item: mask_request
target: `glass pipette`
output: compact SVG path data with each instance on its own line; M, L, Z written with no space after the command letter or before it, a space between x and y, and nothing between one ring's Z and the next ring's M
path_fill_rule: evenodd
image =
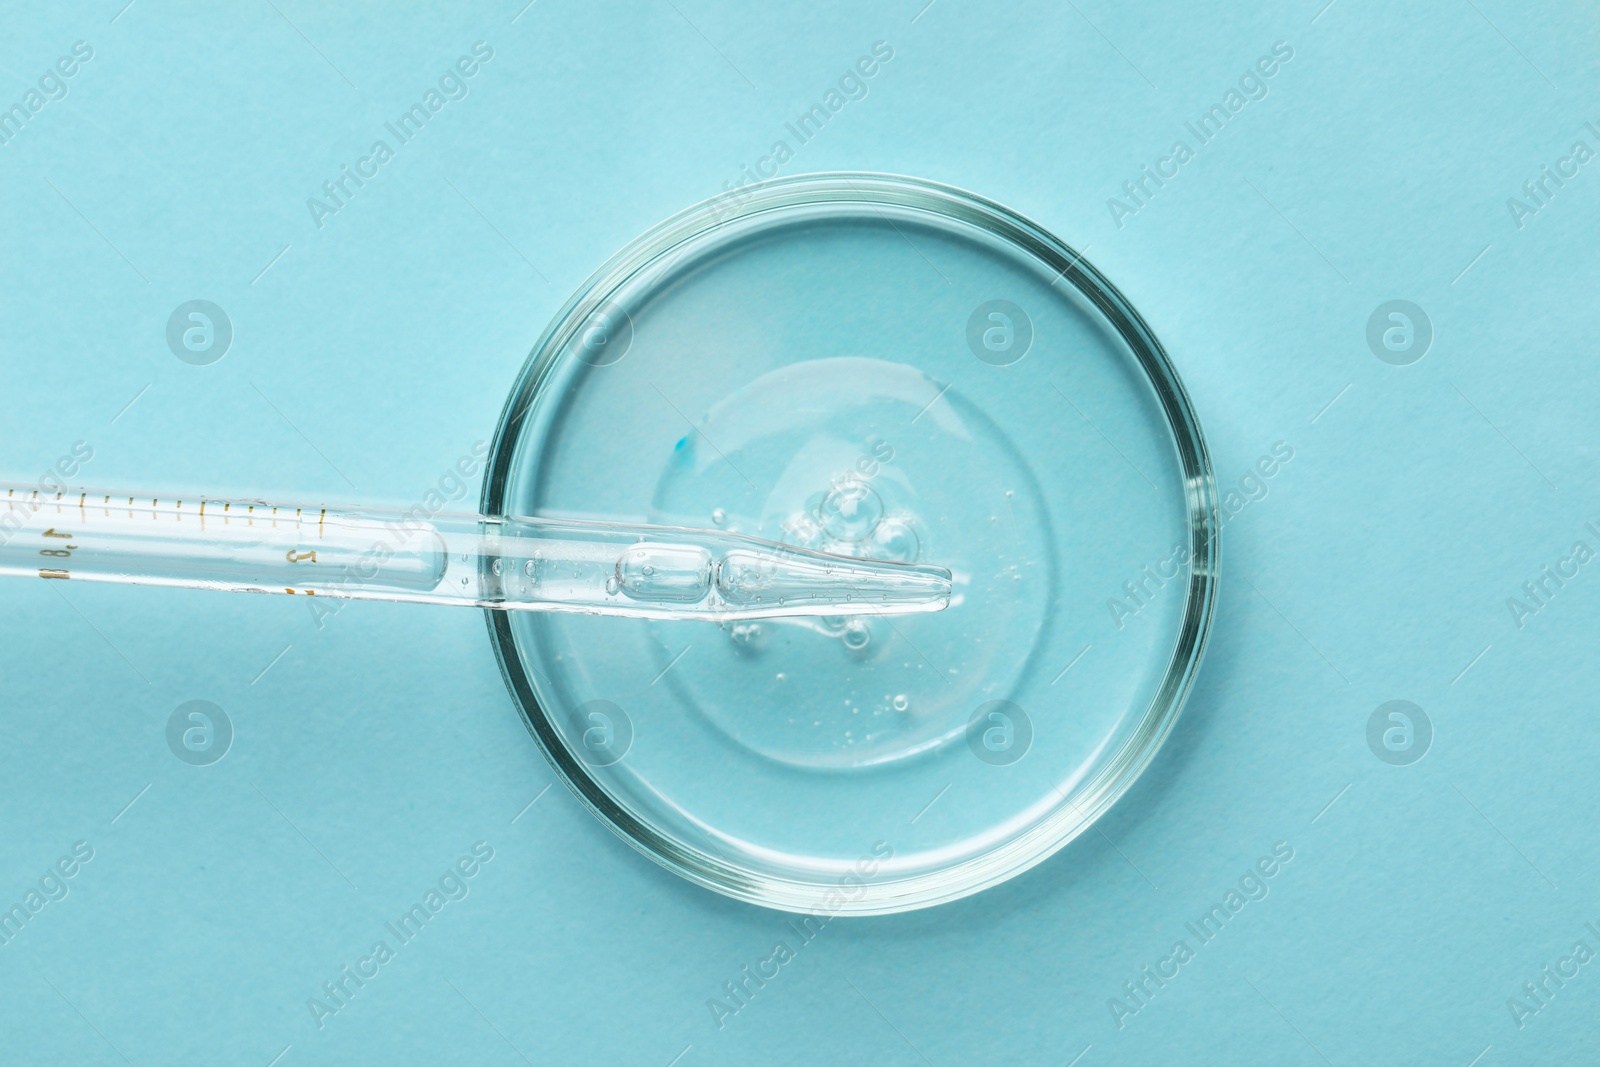
M450 604L509 610L561 611L632 617L725 620L789 616L879 615L939 611L950 603L951 574L943 568L831 555L730 532L596 521L405 512L363 507L333 508L275 505L259 501L166 497L100 490L49 490L0 484L0 575L327 597Z

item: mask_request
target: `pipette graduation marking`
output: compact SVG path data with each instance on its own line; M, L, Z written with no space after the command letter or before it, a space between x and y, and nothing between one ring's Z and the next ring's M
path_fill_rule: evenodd
M561 611L648 618L721 620L808 615L878 615L938 611L950 603L951 575L943 568L836 556L724 531L562 519L441 514L422 518L414 512L358 507L335 509L209 498L182 499L99 490L44 492L24 486L0 486L5 492L0 518L0 575L360 599L451 604L510 610Z

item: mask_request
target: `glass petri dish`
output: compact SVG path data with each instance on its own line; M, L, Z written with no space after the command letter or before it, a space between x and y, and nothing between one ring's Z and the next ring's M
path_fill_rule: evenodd
M506 683L538 745L573 792L633 847L686 879L739 899L795 912L886 914L960 898L1036 865L1091 825L1145 769L1170 730L1197 671L1213 611L1217 552L1214 482L1201 432L1175 371L1147 326L1108 281L1063 242L1004 207L958 189L899 176L835 173L776 180L687 209L613 256L559 313L531 355L502 412L483 493L484 512L597 518L728 529L845 554L941 564L955 573L955 598L944 612L896 617L795 619L725 624L486 612Z

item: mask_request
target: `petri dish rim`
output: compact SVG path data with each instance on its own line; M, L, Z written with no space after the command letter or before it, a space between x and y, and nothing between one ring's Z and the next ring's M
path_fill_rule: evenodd
M1040 863L1090 827L1143 774L1172 729L1190 691L1204 653L1215 609L1220 544L1215 483L1207 446L1191 402L1161 343L1127 299L1082 255L1031 220L989 199L956 187L907 176L858 172L826 172L770 180L694 204L642 234L603 264L560 309L533 348L508 397L494 434L481 499L483 514L503 514L528 412L544 397L557 361L592 314L640 271L720 228L800 206L883 205L927 213L982 228L1033 256L1088 300L1126 343L1145 374L1165 416L1183 478L1191 563L1181 620L1160 686L1122 746L1076 789L1078 796L996 849L941 870L905 878L870 880L843 895L838 884L791 880L749 870L664 833L617 802L569 748L525 673L509 613L486 610L485 617L501 674L531 735L559 777L599 820L643 855L691 882L742 901L792 912L863 915L896 913L955 900L1002 882Z

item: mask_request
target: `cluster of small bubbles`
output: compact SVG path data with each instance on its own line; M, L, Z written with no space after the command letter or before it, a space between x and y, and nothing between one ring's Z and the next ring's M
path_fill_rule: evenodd
M869 537L882 519L885 507L876 492L864 482L848 481L834 487L826 496L818 507L818 517L824 530L835 539L846 542L859 542Z
M872 632L869 624L860 618L850 619L845 627L841 638L846 648L854 652L864 652L870 644L872 639Z
M763 628L759 622L735 623L730 630L730 637L734 644L751 649L757 645L764 634Z
M809 510L792 515L781 525L787 543L851 558L871 558L894 562L913 562L921 556L920 539L908 515L888 515L877 492L863 481L839 482Z
M911 563L921 558L922 544L911 517L902 513L890 515L877 491L863 480L837 480L828 493L811 499L803 510L791 514L780 526L783 542L799 548L818 550L844 557ZM866 656L872 643L872 629L865 620L834 616L818 617L813 628L840 639L846 650L858 656ZM909 700L903 694L889 701L897 712L909 709ZM720 507L712 512L713 521L720 526L727 516ZM786 606L787 598L778 598L778 606ZM884 599L886 594L879 592L876 599ZM853 599L847 592L845 601Z

